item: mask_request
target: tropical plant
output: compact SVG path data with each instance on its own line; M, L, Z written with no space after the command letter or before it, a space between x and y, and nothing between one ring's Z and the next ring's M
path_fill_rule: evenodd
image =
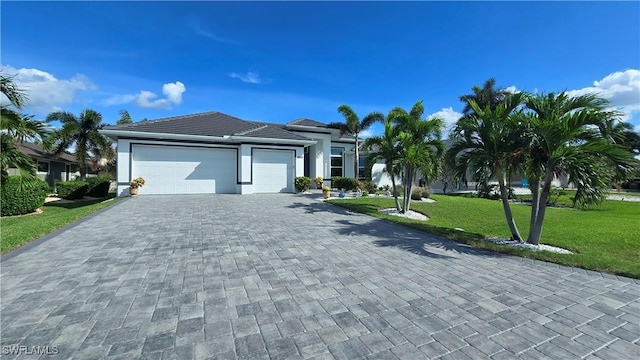
M140 188L138 187L143 187L146 183L145 179L141 177L137 177L130 182L130 188L135 189ZM298 179L297 177L296 180Z
M40 140L44 138L46 134L45 126L42 122L34 121L31 116L27 116L20 113L28 99L26 94L15 83L11 77L0 75L0 86L2 94L9 100L9 104L0 104L0 141L1 145L0 156L1 184L5 182L9 176L8 168L16 168L20 175L20 188L30 185L31 181L36 179L36 166L29 156L20 151L17 145L20 142L31 140Z
M360 135L363 131L367 129L376 122L382 122L384 119L384 115L378 112L373 112L367 115L362 119L360 119L353 109L347 105L342 105L338 107L338 111L345 119L345 123L334 122L327 125L331 128L335 128L340 129L342 133L350 135L355 138L355 151L354 174L355 179L359 179L359 157Z
M483 87L476 85L472 87L472 93L460 96L460 101L465 103L463 110L463 115L472 115L475 111L470 101L474 101L482 110L488 106L493 110L498 106L498 104L510 93L501 88L495 89L496 82L495 78L490 78L484 82Z
M401 171L399 164L400 156L400 152L398 140L398 130L388 116L384 122L384 130L382 135L367 138L364 143L364 147L368 152L367 163L367 168L372 168L376 162L381 161L385 164L384 172L388 174L391 180L396 208L399 212L401 210L396 189L396 178L400 175Z
M525 137L530 141L528 148L527 176L533 196L528 243L539 244L548 200L550 196L552 183L555 177L568 174L569 181L578 188L573 202L581 207L601 203L614 176L624 176L636 170L639 162L633 158L633 154L612 139L606 130L613 127L611 123L617 121L621 114L616 111L608 111L609 101L591 93L573 97L564 92L528 96L524 104L531 112L526 125L530 134Z
M458 176L466 181L466 175L469 169L472 173L475 181L480 181L481 189L489 189L488 180L493 177L497 178L499 190L507 223L510 230L512 239L522 241L511 210L509 200L508 183L512 173L519 168L523 160L523 132L518 123L523 119L519 108L524 99L524 94L518 93L506 96L495 105L487 104L483 109L472 99L468 100L473 113L459 120L452 133L453 143L447 154L446 158Z
M127 110L119 110L120 118L117 122L116 125L132 124L133 122Z
M102 121L102 115L94 110L83 110L81 114L77 117L70 112L60 111L54 112L48 115L46 120L47 122L58 121L62 122L62 127L52 134L52 143L55 154L60 154L75 144L75 152L80 173L80 180L85 180L87 172L87 163L92 157L101 158L112 159L114 155L111 147L111 143L108 139L98 132L103 126Z
M409 112L399 107L390 110L389 118L399 127L398 142L400 153L399 164L403 170L403 184L405 188L403 200L403 205L399 211L406 213L410 208L412 185L419 170L427 186L437 179L440 171L441 160L445 147L441 139L441 134L444 127L444 121L439 118L422 119L424 112L422 101L418 101Z

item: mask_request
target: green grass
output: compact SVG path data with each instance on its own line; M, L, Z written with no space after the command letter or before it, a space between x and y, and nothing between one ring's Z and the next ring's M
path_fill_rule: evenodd
M457 196L432 195L435 203L412 202L411 208L428 216L431 219L425 222L387 215L379 213L378 209L394 207L393 199L385 198L363 198L344 200L329 200L330 203L356 211L477 247L561 264L637 278L640 278L640 203L613 201L606 201L600 206L584 211L568 208L547 208L541 243L565 248L575 253L570 255L557 254L543 251L539 252L490 243L482 240L486 237L502 237L506 238L510 236L500 201ZM521 204L513 204L512 209L521 234L525 238L529 229L530 206ZM462 228L464 232L453 229Z
M100 199L96 200L87 200L64 204L48 203L42 207L43 212L40 214L34 214L10 217L5 217L0 220L1 233L0 244L0 253L4 254L14 249L30 242L54 231L89 215L98 210L111 205L120 200L118 198L108 202L102 202L106 199Z

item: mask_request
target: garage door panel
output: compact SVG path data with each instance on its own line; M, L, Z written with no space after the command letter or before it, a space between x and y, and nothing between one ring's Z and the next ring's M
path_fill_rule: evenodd
M138 145L133 147L133 161L132 174L134 178L140 176L146 179L146 184L141 190L141 194L185 194L208 193L236 193L236 151L232 149L219 149L206 148Z
M253 177L253 193L262 193L293 192L293 152L290 150L254 150L253 155L253 163L252 167Z

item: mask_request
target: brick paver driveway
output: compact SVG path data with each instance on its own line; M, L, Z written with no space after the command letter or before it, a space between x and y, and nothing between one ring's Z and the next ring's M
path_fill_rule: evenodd
M214 195L208 196L145 196L127 200L77 226L2 262L2 352L12 352L10 345L22 345L32 352L46 346L59 357L132 359L233 358L267 359L296 358L388 359L453 358L550 358L637 359L640 354L639 285L632 280L479 251L458 245L296 195Z

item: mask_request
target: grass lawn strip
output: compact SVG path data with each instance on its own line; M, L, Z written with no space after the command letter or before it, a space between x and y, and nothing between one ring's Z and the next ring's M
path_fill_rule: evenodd
M584 211L568 208L548 208L542 234L542 243L570 250L575 254L558 254L545 251L534 251L492 243L484 240L491 237L509 238L509 233L504 216L501 203L497 201L459 196L431 195L436 203L412 202L411 209L424 214L431 219L427 221L420 221L382 214L378 210L395 206L392 198L378 198L374 197L350 199L330 200L328 202L345 208L477 247L514 255L597 271L636 278L640 278L640 266L637 261L640 257L640 222L637 220L640 214L640 204L632 202L606 201L600 206ZM529 230L530 206L523 204L513 204L512 210L522 235L526 236Z
M68 203L63 203L51 202L44 205L40 214L31 214L19 216L7 217L0 218L1 235L0 248L0 253L4 254L52 232L87 216L101 209L114 204L121 200L119 197L114 199L100 199L84 200Z

